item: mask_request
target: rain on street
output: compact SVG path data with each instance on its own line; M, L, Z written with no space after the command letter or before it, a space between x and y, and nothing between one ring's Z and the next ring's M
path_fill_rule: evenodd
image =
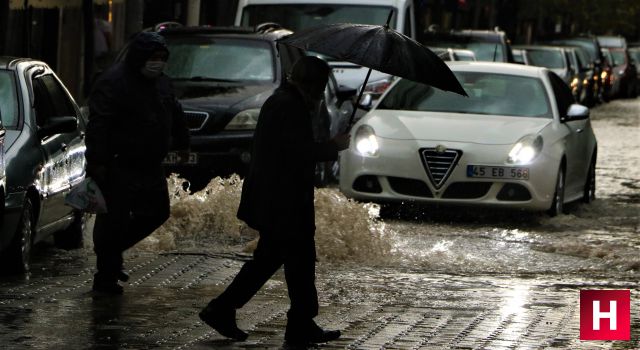
M592 109L591 118L599 146L597 169L597 201L587 205L577 203L569 206L569 214L551 218L545 214L485 209L428 207L410 210L398 219L379 219L377 206L349 201L334 187L316 191L318 264L317 277L321 313L316 319L322 327L343 330L341 339L317 347L329 349L603 349L640 349L640 294L637 289L640 267L640 98L613 101ZM215 179L203 190L191 196L181 189L181 179L170 177L173 193L172 216L164 226L127 254L127 268L132 272L122 297L95 296L90 290L95 262L88 229L84 249L72 251L58 250L49 245L39 246L30 276L0 276L0 344L9 349L230 349L282 348L288 301L282 271L269 281L256 297L237 313L239 326L250 333L246 342L231 342L200 322L196 314L210 299L222 291L249 256L256 235L235 217L241 186L240 178ZM583 289L631 289L631 342L579 341L579 291Z

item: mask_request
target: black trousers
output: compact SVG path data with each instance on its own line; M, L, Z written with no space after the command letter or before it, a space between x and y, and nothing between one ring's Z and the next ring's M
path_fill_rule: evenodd
M159 165L155 167L135 169L118 166L109 167L107 180L105 184L98 184L105 198L108 212L104 214L97 214L93 233L94 247L97 260L97 277L115 281L118 273L123 268L123 252L148 236L168 219L170 212L170 205L166 180L162 169Z
M316 255L314 233L298 232L263 232L260 235L257 247L253 255L253 259L245 263L238 274L227 288L216 300L221 305L229 305L237 309L246 304L283 264L291 305L288 314L288 322L308 321L318 315L318 299L315 284L315 267Z

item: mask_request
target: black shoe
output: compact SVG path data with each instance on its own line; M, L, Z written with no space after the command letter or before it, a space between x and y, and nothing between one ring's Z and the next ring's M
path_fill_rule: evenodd
M125 271L123 270L121 270L118 272L117 279L122 282L127 282L130 278L129 274Z
M92 290L95 292L108 294L115 295L119 295L123 294L123 287L118 284L117 281L108 281L95 278L93 284Z
M285 334L285 340L288 345L299 346L315 343L322 343L338 339L341 335L340 330L324 330L321 328L312 320L311 322L304 322L308 325L304 326L302 322L288 322Z
M216 306L214 302L211 302L207 307L202 310L199 314L200 319L205 323L217 331L222 335L239 341L247 340L248 334L237 327L236 320L236 311L232 308Z

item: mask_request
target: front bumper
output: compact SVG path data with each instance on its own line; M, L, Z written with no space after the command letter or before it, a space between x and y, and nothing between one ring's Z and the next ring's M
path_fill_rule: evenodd
M224 132L212 135L192 135L190 139L191 145L190 144L191 152L197 154L197 162L193 164L168 165L169 169L190 168L205 168L211 170L226 169L232 166L249 164L251 147L254 131L250 131Z
M511 145L486 145L451 142L434 143L429 141L378 139L380 149L378 157L364 157L352 148L342 152L340 167L340 189L346 196L360 201L389 202L410 201L458 205L480 205L535 210L547 210L552 202L560 159L554 159L544 154L539 155L532 164L517 167L529 168L529 180L476 178L467 176L467 165L480 165L506 167L505 160ZM436 187L428 175L419 152L423 148L433 148L440 144L448 149L461 151L461 156L448 177L440 187Z

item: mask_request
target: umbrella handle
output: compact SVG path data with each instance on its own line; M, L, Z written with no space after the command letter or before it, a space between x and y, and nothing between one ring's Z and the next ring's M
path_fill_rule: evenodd
M358 96L350 117L348 125L350 129L353 122L354 117L363 94L370 76L372 70L370 67L369 69L363 84Z

